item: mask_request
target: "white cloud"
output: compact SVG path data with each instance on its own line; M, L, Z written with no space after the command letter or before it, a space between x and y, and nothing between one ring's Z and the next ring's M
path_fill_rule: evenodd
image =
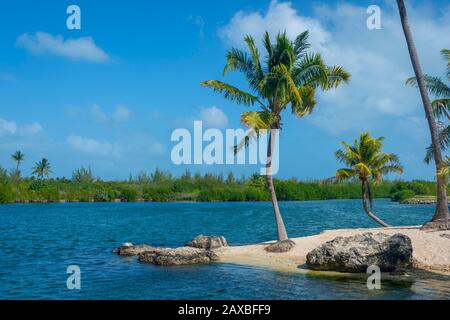
M0 137L4 135L13 134L15 134L17 130L17 125L14 121L10 121L0 118Z
M131 112L125 105L121 105L117 106L115 110L112 114L108 114L102 110L100 106L96 104L95 104L90 108L90 112L92 116L96 119L100 121L105 121L112 120L118 122L123 122L128 120L130 116Z
M16 45L25 49L33 54L42 55L54 55L77 60L84 60L92 62L101 63L110 61L110 57L99 47L95 43L91 37L83 37L76 39L69 38L68 40L59 35L54 36L48 33L42 32L37 32L33 34L25 33L19 36L16 41Z
M248 12L240 11L235 14L227 25L219 29L219 35L227 44L239 47L244 46L243 37L248 34L253 36L258 43L260 42L263 37L264 32L268 31L273 38L277 33L286 31L287 35L293 39L299 34L305 30L309 30L311 35L311 42L313 46L319 49L327 42L329 41L330 35L321 24L318 20L299 15L290 2L283 3L272 0L266 13L262 14L259 12Z
M120 154L120 147L118 144L105 141L102 142L92 138L86 138L76 135L72 134L67 138L67 142L71 148L77 151L88 155L109 156L118 157Z
M129 109L125 106L123 105L119 105L121 106L118 106L112 116L112 118L116 121L121 122L125 121L129 119L130 113Z
M20 125L20 126L14 121L12 121L0 118L0 137L3 136L19 134L23 136L29 136L37 134L43 131L42 127L38 122L34 122L30 124Z
M226 127L228 123L228 119L225 113L220 109L214 106L210 108L202 108L200 111L200 119L205 127L221 128L225 128Z
M102 121L106 121L108 117L101 109L99 105L94 104L90 109L92 116L98 120Z
M42 126L37 122L34 122L30 124L27 124L19 128L19 130L20 134L25 135L33 135L42 132L43 130Z
M304 30L310 30L310 38L313 50L321 52L329 65L342 65L353 75L350 84L328 92L319 94L317 108L309 119L312 123L334 134L349 130L355 131L382 127L388 118L395 119L399 117L422 116L423 112L417 89L405 87L405 79L413 75L406 45L395 5L388 6L382 10L382 30L368 30L366 26L367 13L365 7L342 2L334 6L326 5L317 6L313 17L302 16L294 7L292 3L272 1L266 13L238 11L227 25L219 29L219 36L229 45L242 47L244 34L252 34L256 41L261 41L262 33L267 30L273 35L285 29L288 35L292 39ZM441 10L434 12L428 7L409 6L410 20L423 68L427 73L441 75L446 67L439 55L441 48L450 47L450 39L447 34L450 29L450 10Z

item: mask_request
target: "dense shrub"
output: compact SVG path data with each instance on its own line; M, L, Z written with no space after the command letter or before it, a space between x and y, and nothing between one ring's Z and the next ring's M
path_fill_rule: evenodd
M126 201L130 202L135 201L139 198L138 197L139 194L137 190L130 188L125 188L121 190L120 194L120 198L122 201Z
M400 202L406 200L415 196L416 194L411 190L403 190L395 193L394 193L391 198L393 202L394 201Z

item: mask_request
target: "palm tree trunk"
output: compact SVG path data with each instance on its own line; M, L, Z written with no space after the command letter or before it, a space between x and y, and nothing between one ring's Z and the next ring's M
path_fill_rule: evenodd
M276 134L277 130L270 130L268 133L269 136L268 141L267 153L266 176L266 181L268 190L270 194L274 212L276 223L277 229L277 233L278 241L283 241L288 239L288 237L286 229L279 209L277 198L273 182L272 169L272 157L274 149L274 146L276 139L272 139L272 135Z
M418 56L413 39L408 20L406 9L403 0L397 0L401 21L406 40L408 47L409 53L414 70L420 92L424 107L426 116L428 123L431 136L432 144L436 166L436 172L438 172L442 165L442 156L436 122L434 117L431 103L428 94ZM435 214L432 220L422 227L426 229L430 228L447 229L449 214L448 203L445 178L437 175L437 204Z
M361 181L362 193L362 198L363 206L364 210L368 216L378 223L384 227L392 227L392 226L386 223L371 212L370 207L368 203L369 200L367 196L368 192L367 183L366 179Z

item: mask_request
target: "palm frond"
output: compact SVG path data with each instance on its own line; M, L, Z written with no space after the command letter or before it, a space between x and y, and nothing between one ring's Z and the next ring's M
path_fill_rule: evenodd
M298 35L294 42L294 49L296 56L297 60L301 59L304 55L304 51L311 47L308 41L309 35L309 31L307 30Z
M257 102L260 103L257 97L253 95L235 87L217 80L207 80L209 81L202 82L201 85L207 87L212 88L215 92L219 92L223 94L226 99L233 101L239 104L248 105L253 105Z
M302 117L310 114L313 110L316 105L315 94L315 90L313 87L307 86L301 86L298 90L302 101L302 105L297 105L293 103L291 103L292 113L296 115L298 117Z
M437 97L441 97L445 98L450 96L450 88L445 84L441 78L427 75L424 75L424 78L428 91L432 94ZM406 80L406 84L409 85L417 87L417 79L414 77L412 77Z

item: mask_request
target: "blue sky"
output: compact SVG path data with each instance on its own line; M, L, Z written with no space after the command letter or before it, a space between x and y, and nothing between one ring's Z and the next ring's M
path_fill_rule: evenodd
M198 85L202 80L221 79L225 53L233 46L241 47L243 35L253 34L258 42L265 29L273 33L283 29L292 37L306 29L310 30L313 50L323 53L327 63L342 65L352 73L353 78L350 84L334 91L318 94L319 102L312 116L299 120L286 113L280 144L280 178L295 177L302 179L322 178L332 176L338 165L333 155L342 140L352 140L363 130L369 130L374 136L386 136L385 149L398 154L406 169L403 178L431 178L434 170L422 162L425 147L430 143L419 95L415 89L404 87L404 80L413 74L393 1L219 1L18 1L2 3L0 14L0 165L9 169L13 164L9 154L20 148L26 155L23 171L27 175L35 161L45 156L53 164L53 176L70 176L74 168L90 165L95 174L107 179L121 179L143 170L152 171L157 167L179 174L187 168L192 171L233 172L238 175L257 171L257 166L174 166L170 158L172 129L186 126L195 119L203 120L223 128L239 128L239 114L248 108L236 105ZM450 46L450 6L448 1L407 1L411 22L423 68L427 73L441 75L445 67L438 50ZM366 9L371 3L382 7L382 30L366 29ZM67 30L66 25L66 9L72 3L81 7L81 30ZM245 87L242 77L232 74L226 77L226 81Z

